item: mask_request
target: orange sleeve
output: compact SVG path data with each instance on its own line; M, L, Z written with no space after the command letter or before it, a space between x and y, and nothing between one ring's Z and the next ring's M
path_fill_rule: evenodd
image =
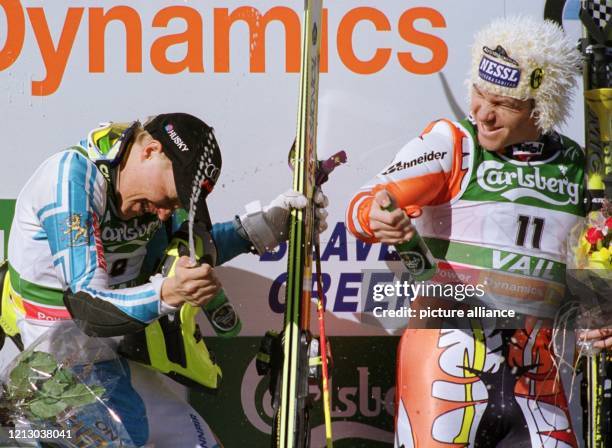
M369 225L369 216L375 194L381 190L386 190L393 198L398 207L403 208L410 215L415 216L422 206L437 205L448 202L460 193L463 178L467 170L462 169L463 150L462 145L465 135L458 127L448 120L440 120L430 124L418 138L412 140L399 151L392 163L388 166L354 196L349 204L346 220L349 231L358 238L369 243L377 242ZM447 128L438 128L445 125Z

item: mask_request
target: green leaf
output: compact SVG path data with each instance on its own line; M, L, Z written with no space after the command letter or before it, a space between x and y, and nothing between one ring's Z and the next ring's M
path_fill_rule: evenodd
M70 385L64 381L64 378L59 375L57 375L44 382L42 386L42 390L44 394L57 397L61 396L62 392Z
M43 352L34 351L28 360L28 365L29 363L31 369L40 372L51 374L58 368L57 361L53 356L53 355Z
M48 419L56 416L67 408L68 404L61 400L56 400L45 398L38 398L29 403L29 409L32 414L36 417L43 419Z
M90 389L93 394L98 398L101 398L102 396L106 391L106 389L102 386L97 385L95 386L90 386Z
M75 377L70 371L65 368L59 368L55 374L54 377L58 382L68 385L73 383L76 382Z
M61 397L62 400L68 404L75 407L90 404L95 402L98 395L97 391L99 386L94 386L92 391L88 387L81 383L73 385L65 390Z
M9 375L10 382L9 383L8 388L10 395L16 398L21 398L31 393L31 387L30 383L31 379L31 372L28 364L24 364L22 360L17 366L15 366Z
M47 353L35 351L21 358L18 363L9 374L9 384L8 389L12 397L18 399L23 399L37 394L37 382L49 379L57 368L57 363L54 357Z

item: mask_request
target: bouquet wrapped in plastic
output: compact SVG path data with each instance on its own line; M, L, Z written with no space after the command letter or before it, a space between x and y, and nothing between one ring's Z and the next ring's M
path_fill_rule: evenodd
M586 222L575 227L570 236L570 249L568 269L587 269L593 271L594 274L606 277L606 273L612 272L612 205L608 201L603 209L599 212L592 213L587 217Z
M570 233L568 245L567 276L567 284L572 294L578 301L578 314L576 324L576 329L583 330L600 328L612 325L612 204L606 201L600 211L590 213L584 222L574 227ZM581 342L580 346L588 354L592 350L588 343Z
M119 394L126 375L125 369L115 352L105 340L85 336L71 321L54 326L17 357L0 374L0 424L4 429L0 446L7 442L12 446L40 446L39 442L45 442L45 446L70 447L130 447L135 446L113 402L113 396Z

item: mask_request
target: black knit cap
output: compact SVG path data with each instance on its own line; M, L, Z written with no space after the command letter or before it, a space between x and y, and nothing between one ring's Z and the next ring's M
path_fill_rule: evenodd
M195 200L196 220L202 222L208 227L212 225L206 203L206 198L213 189L220 174L222 163L221 153L211 127L198 118L185 113L170 113L156 116L145 125L145 130L161 143L164 152L172 162L174 178L179 199L183 208L189 210L192 200ZM201 191L198 198L193 197L196 185L201 185Z

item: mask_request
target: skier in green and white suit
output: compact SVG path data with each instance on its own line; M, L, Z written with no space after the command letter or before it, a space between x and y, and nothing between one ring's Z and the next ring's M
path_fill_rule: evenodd
M396 154L395 159L353 197L347 212L347 225L355 236L365 241L399 244L414 236L413 217L419 232L439 262L436 282L458 277L469 283L486 283L486 293L481 300L491 308L514 310L526 317L520 329L497 329L490 321L470 320L463 329L433 319L410 324L402 337L398 352L396 447L438 448L449 447L577 447L562 385L559 380L551 344L553 317L565 298L564 285L567 235L585 214L584 155L578 144L553 129L568 118L569 106L581 60L579 52L555 23L522 17L498 19L477 34L472 53L470 117L459 122L439 120L430 124L419 137L410 141ZM418 297L411 306L416 309L461 306L458 302L442 298ZM609 329L593 335L599 346L612 346ZM391 202L397 207L393 212L385 210Z

